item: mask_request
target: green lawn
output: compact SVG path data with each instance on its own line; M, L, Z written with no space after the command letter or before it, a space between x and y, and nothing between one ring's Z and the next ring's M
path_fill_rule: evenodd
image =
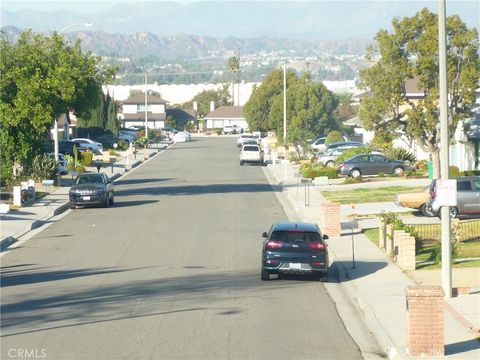
M461 242L458 246L457 254L454 261L453 267L471 267L480 266L480 260L471 260L460 262L454 262L456 258L480 258L480 243L479 239L474 241L467 241ZM435 251L441 251L437 242L428 241L422 244L422 246L417 251L416 261L435 261ZM364 234L378 247L379 237L379 229L367 229ZM440 268L442 264L439 263L435 264L418 266L418 268L427 269L431 269Z
M322 192L322 195L327 199L332 202L343 204L350 204L372 202L385 202L394 201L396 194L410 192L419 192L423 190L425 186L418 187L396 186L388 186L390 187L368 188L361 188L349 190L334 191Z

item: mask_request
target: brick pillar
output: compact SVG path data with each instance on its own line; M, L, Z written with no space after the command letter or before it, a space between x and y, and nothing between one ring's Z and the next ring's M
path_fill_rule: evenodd
M444 356L444 294L441 287L433 286L409 286L405 289L407 300L407 350L410 356Z
M415 270L416 266L415 249L415 237L407 235L401 237L398 246L398 255L397 262L400 267L406 270Z
M340 236L341 234L340 208L340 204L336 203L323 203L321 206L322 215L321 213L322 225L322 232L330 236Z

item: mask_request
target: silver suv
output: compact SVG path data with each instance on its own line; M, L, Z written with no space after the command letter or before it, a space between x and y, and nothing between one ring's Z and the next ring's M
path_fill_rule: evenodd
M457 181L457 207L450 207L450 216L453 218L460 215L473 216L480 216L480 176L470 176L455 178ZM436 216L440 216L440 207L436 201L436 180L434 179L430 186L430 192L431 198L427 203L427 210Z

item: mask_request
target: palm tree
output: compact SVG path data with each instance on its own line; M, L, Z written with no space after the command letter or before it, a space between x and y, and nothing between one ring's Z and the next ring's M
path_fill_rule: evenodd
M228 62L227 65L228 69L232 74L232 93L233 105L235 102L235 96L234 92L235 82L235 74L239 69L240 64L239 63L239 58L235 56L232 56L228 58Z

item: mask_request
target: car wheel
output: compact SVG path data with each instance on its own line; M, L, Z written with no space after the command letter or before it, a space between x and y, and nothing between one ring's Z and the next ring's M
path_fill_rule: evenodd
M361 177L361 173L359 169L354 169L350 172L350 176L353 178L359 178Z
M326 273L322 273L318 275L318 280L322 282L328 282L328 270Z
M327 161L327 163L325 165L328 167L333 167L334 166L334 162L332 161Z
M241 166L245 163L243 161L240 161L240 166Z
M76 205L75 204L71 204L70 207L72 209L76 209Z
M114 205L114 196L113 193L110 199L110 205Z
M107 194L106 198L104 202L104 207L108 208L110 205L110 198L108 194Z
M261 272L261 279L262 281L266 281L270 280L270 273L264 270L264 268L262 265Z
M404 173L404 169L401 167L395 167L393 170L394 174L398 175L399 176L403 174Z

